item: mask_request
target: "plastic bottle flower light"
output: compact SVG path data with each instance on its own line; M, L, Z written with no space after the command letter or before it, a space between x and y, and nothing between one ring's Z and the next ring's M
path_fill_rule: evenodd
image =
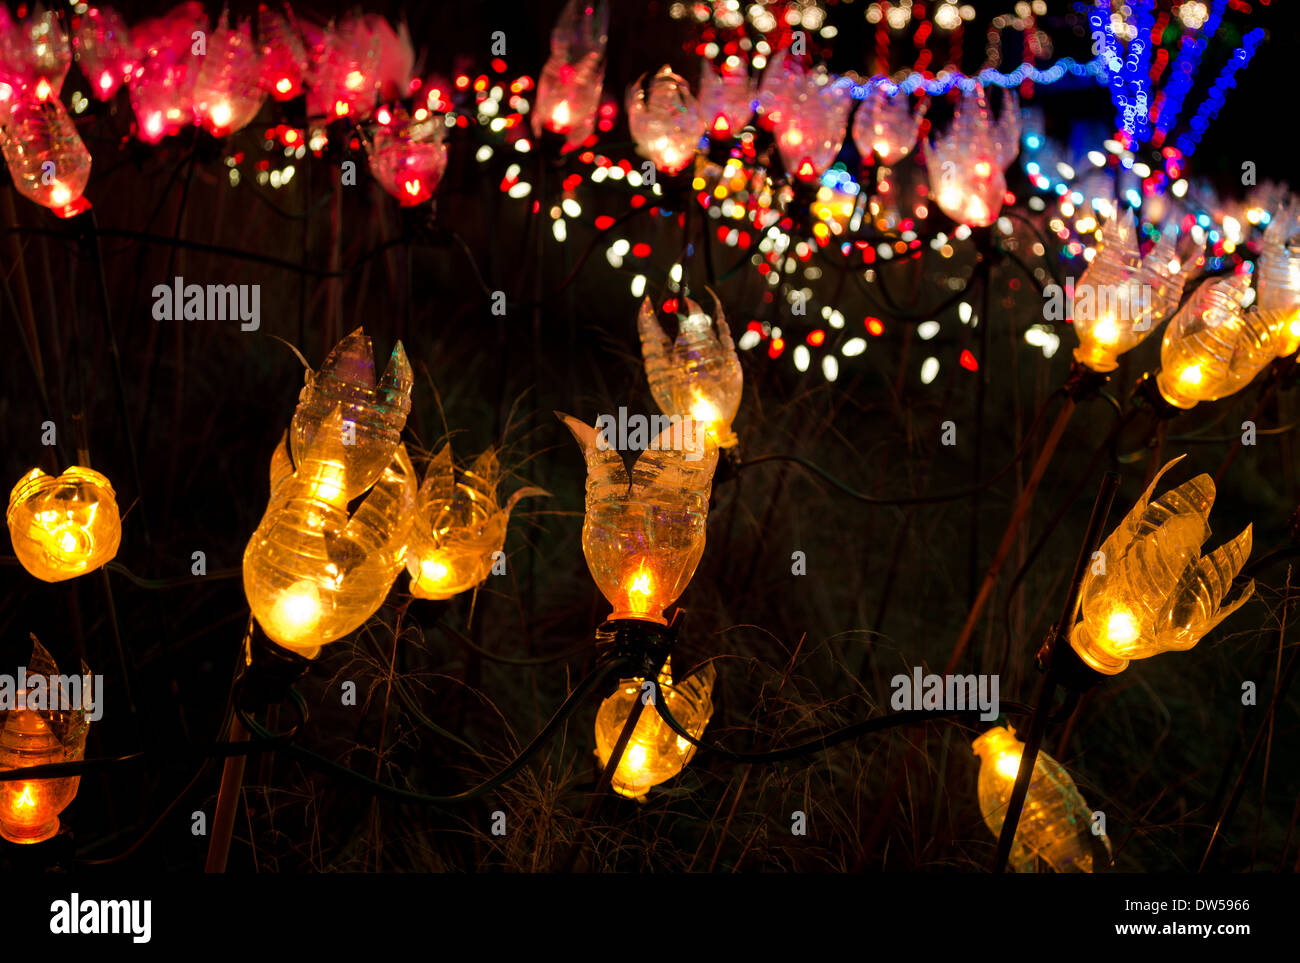
M874 152L884 165L893 165L909 154L917 141L927 105L923 100L914 114L910 109L908 95L888 95L880 84L871 88L859 108L853 122L852 135L861 154L865 159Z
M305 44L294 24L290 21L287 6L284 15L264 5L260 5L258 12L258 36L261 58L260 81L263 90L277 101L289 100L301 94L309 63Z
M458 470L453 462L450 446L444 446L430 463L416 500L415 517L407 546L406 567L409 574L411 595L428 599L447 599L480 585L492 572L494 561L503 550L510 513L520 498L548 493L533 487L517 490L503 508L498 501L497 488L502 474L495 452L490 449L479 456L470 470Z
M614 609L608 620L637 619L667 625L662 612L679 597L691 578L704 551L709 494L718 451L695 422L680 421L664 429L640 455L630 476L606 429L599 431L573 417L556 412L581 446L587 463L586 508L582 537L584 555L595 583Z
M30 200L48 208L61 218L71 217L89 208L90 204L82 195L88 180L92 161L89 153L62 103L54 95L42 100L22 98L0 114L0 146L16 189Z
M1251 552L1251 526L1207 556L1201 557L1201 547L1211 534L1207 518L1216 495L1211 476L1201 474L1151 502L1150 497L1160 477L1185 455L1164 466L1127 516L1103 544L1099 561L1087 574L1081 588L1082 619L1072 629L1069 642L1081 659L1096 671L1112 676L1124 670L1130 661L1166 652L1191 649L1204 635L1243 604L1254 591L1251 581L1232 604L1221 608L1224 597Z
M1258 302L1260 311L1272 318L1279 332L1277 356L1284 357L1294 354L1300 347L1300 238L1295 237L1297 226L1297 212L1295 208L1286 208L1271 219L1264 233L1258 264Z
M563 136L566 150L575 149L594 132L603 79L609 12L604 0L568 0L551 33L551 52L538 80L536 100L532 112L532 128L536 137L546 131Z
M940 208L954 220L972 226L987 226L995 221L1003 204L1006 187L1004 171L1019 151L1020 121L1018 99L1010 89L1006 90L1000 116L996 124L992 123L982 85L976 84L972 92L963 92L947 133L932 142L925 156L932 194Z
M90 694L80 685L57 684L62 678L53 659L33 636L33 650L26 671L28 678L39 676L51 681L43 690L25 689L13 693L13 706L0 710L0 772L20 769L82 760L89 726ZM59 815L77 795L79 775L0 782L0 836L13 843L34 844L54 837L60 829ZM82 680L90 678L89 668L82 662Z
M734 138L753 115L758 84L749 76L745 63L737 57L729 57L717 71L709 60L702 61L699 86L699 113L709 137L723 141Z
M137 123L136 137L146 143L155 144L193 123L193 95L200 65L193 51L195 31L206 37L209 27L206 13L200 3L191 0L175 7L162 16L141 22L133 28L131 36L137 62L127 88Z
M444 142L446 128L440 117L430 116L422 121L396 121L377 130L372 142L366 144L370 170L380 185L404 207L414 206L428 201L437 189L447 164L447 149Z
M69 217L88 209L89 204L82 196L91 169L91 157L59 97L71 60L71 49L53 11L38 11L15 26L6 11L0 14L0 148L17 191L30 200L46 207L61 217Z
M319 428L337 407L341 407L347 441L343 459L346 468L344 488L349 501L369 489L392 462L411 406L410 395L414 377L401 342L394 347L385 374L376 382L372 345L362 328L358 328L336 345L317 372L308 371L291 426L291 448L295 464L301 462L312 444Z
M320 46L310 56L311 69L307 83L309 116L323 118L328 121L344 117L363 119L373 110L380 86L381 52L383 37L377 34L364 16L350 14L322 34Z
M247 546L243 560L243 583L250 608L266 635L277 644L313 659L321 646L338 639L358 628L381 606L402 567L416 500L415 473L403 444L397 444L390 461L356 511L349 516L347 487L348 435L341 407L322 422L293 474L275 483L268 508ZM289 463L283 452L273 460L273 472Z
M1109 863L1110 843L1104 833L1094 837L1092 830L1092 814L1066 769L1041 750L1037 755L1024 806L1010 853L1009 863L1016 872L1033 872L1036 858L1041 858L1057 872L1094 872L1094 854L1103 848ZM976 738L971 745L980 760L978 783L979 806L986 825L995 837L1000 836L1005 814L1016 779L1024 746L1010 727L995 727Z
M723 448L734 446L738 440L730 426L739 408L743 387L743 373L720 303L714 294L716 325L693 299L683 298L689 313L679 317L679 331L675 340L670 341L661 326L649 297L644 299L638 315L638 325L645 368L653 397L663 413L692 419L705 425L712 442Z
M51 476L37 467L22 477L11 492L6 519L15 554L25 569L33 576L47 582L63 581L100 568L116 556L121 537L121 523L113 488L105 476L89 468L72 467L59 476Z
M647 705L639 717L611 780L611 787L622 796L643 800L649 789L678 775L694 755L695 746L675 733L661 718L653 705ZM677 722L698 740L712 716L711 694L717 673L710 662L680 683L673 683L670 657L658 677L664 703ZM602 767L607 766L614 748L636 702L642 698L644 679L634 678L620 681L618 690L603 701L598 711L595 724L596 753Z
M108 101L132 72L134 65L129 31L122 17L110 7L92 7L77 18L73 39L76 56L82 71L90 82L92 94L100 101Z
M217 28L208 40L206 54L202 57L194 88L194 112L205 129L214 136L223 137L242 129L256 117L265 98L261 85L259 53L252 39L249 21L245 19L230 28L227 12L223 10Z
M644 85L644 75L628 89L626 97L627 121L639 153L651 160L660 171L669 174L679 173L690 164L704 129L703 118L685 80L665 65L655 74L647 89Z
M822 65L808 72L783 53L769 67L760 90L760 98L774 130L780 155L787 172L793 179L812 183L833 163L846 135L849 111L853 103L852 96L847 87L835 81Z
M1165 232L1143 259L1136 243L1136 225L1132 209L1126 209L1123 215L1111 218L1101 227L1101 239L1094 257L1075 287L1073 327L1080 343L1074 351L1075 360L1098 372L1110 372L1118 366L1118 357L1144 340L1178 305L1186 279L1194 267L1193 263L1184 265L1179 262L1172 237Z
M16 24L10 19L7 8L0 10L0 112L7 102L27 99L39 102L59 95L71 63L72 53L55 11L38 8Z
M1203 284L1166 327L1161 350L1161 368L1156 379L1160 393L1166 401L1177 408L1188 409L1201 401L1213 401L1230 395L1246 385L1277 356L1282 330L1274 315L1245 307L1250 289L1250 275L1236 274L1230 277Z

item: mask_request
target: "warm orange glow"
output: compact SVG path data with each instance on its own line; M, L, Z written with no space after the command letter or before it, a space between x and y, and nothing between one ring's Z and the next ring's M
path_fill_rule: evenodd
M316 656L320 646L343 637L363 624L382 604L403 564L416 499L416 480L404 445L396 444L388 464L354 512L349 513L345 482L350 487L353 477L345 445L341 410L338 406L318 428L295 472L274 482L269 506L246 548L243 561L244 592L254 615L270 640L310 658ZM273 460L272 475L283 472L289 462L287 451Z
M685 434L681 425L666 428L638 458L633 482L618 451L605 445L595 429L570 416L559 415L582 447L588 468L583 539L584 554L595 582L614 610L609 619L639 619L667 624L662 612L679 597L694 573L704 550L709 493L718 450L693 421Z
M48 709L26 708L29 690L20 690L12 695L14 708L0 710L0 771L23 770L31 767L75 761L83 758L89 723L86 710L91 707L84 691L79 705L51 704ZM79 775L0 782L0 836L13 843L32 844L51 838L59 832L59 815L75 797L79 784ZM27 666L28 675L58 676L59 670L47 651L33 638L33 650ZM91 671L82 663L83 675Z
M1188 409L1203 401L1212 401L1231 395L1245 386L1277 356L1285 341L1285 332L1276 313L1262 310L1257 305L1247 309L1244 305L1251 288L1251 275L1236 274L1203 284L1169 323L1164 334L1161 350L1161 368L1155 379L1162 398L1178 408Z
M675 733L659 716L654 706L646 704L643 709L611 780L611 786L619 795L642 800L650 788L678 775L693 756L696 747ZM672 681L670 659L658 677L666 705L677 722L698 740L712 715L711 693L717 673L711 662L679 684ZM619 690L602 702L595 722L596 754L603 768L607 765L623 728L635 703L643 698L642 678L621 680Z
M106 476L87 468L75 467L58 476L50 476L40 469L34 469L17 482L11 493L7 515L7 522L14 550L24 568L34 576L48 582L63 581L99 568L115 556L121 539L121 523L113 489Z
M738 440L731 426L739 408L743 387L743 374L722 308L715 295L715 320L710 318L694 300L683 297L688 314L679 317L677 337L670 342L659 322L649 298L643 300L638 316L638 326L647 379L656 402L665 414L688 417L704 425L712 442L724 448L736 445Z
M571 123L570 110L567 100L561 100L555 107L551 115L551 129L558 133L563 133L567 132Z
M1251 551L1251 527L1203 558L1200 549L1210 535L1208 517L1216 491L1209 475L1198 476L1151 501L1156 483L1181 457L1164 466L1130 512L1101 547L1099 557L1105 565L1088 571L1081 589L1081 620L1071 629L1070 642L1077 654L1095 671L1114 675L1124 670L1131 660L1147 658L1165 651L1190 650L1210 630L1244 603L1253 592L1253 582L1246 585L1235 602L1225 607L1221 603Z
M275 84L276 91L281 94L287 94L293 89L293 83L288 77L281 77Z
M1109 856L1110 844L1106 835L1092 836L1092 813L1066 770L1050 756L1040 750L1037 756L1009 859L1009 866L1017 872L1034 872L1036 860L1040 858L1058 872L1093 872L1095 856ZM996 838L1000 833L1025 746L1009 727L995 727L976 738L971 746L980 760L978 783L978 801L986 826Z
M410 591L415 597L444 600L477 587L492 575L495 567L498 574L504 574L504 549L510 512L522 497L547 494L542 489L530 487L517 490L503 506L496 493L503 474L494 448L481 453L469 469L458 468L453 461L450 446L444 446L431 460L418 493L414 520L407 546L406 568L411 578Z

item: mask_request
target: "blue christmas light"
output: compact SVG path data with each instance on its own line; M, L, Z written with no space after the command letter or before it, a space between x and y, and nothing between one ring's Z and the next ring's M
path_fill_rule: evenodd
M1236 87L1235 74L1247 65L1254 55L1265 34L1263 28L1255 28L1244 37L1242 46L1236 50L1215 81L1205 99L1189 124L1190 129L1179 137L1175 145L1186 157L1193 153L1209 124L1217 115L1225 102L1227 90Z
M1168 132L1180 113L1183 102L1193 83L1197 69L1210 39L1216 32L1229 0L1216 0L1199 36L1193 35L1185 36L1182 40L1179 51L1171 70L1170 79L1164 90L1164 101L1157 120L1157 128L1162 134Z

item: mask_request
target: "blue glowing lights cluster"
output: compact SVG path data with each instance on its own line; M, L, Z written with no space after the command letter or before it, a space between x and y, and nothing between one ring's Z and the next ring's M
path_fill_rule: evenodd
M1245 36L1241 47L1237 49L1232 57L1219 74L1204 101L1189 123L1189 130L1181 135L1175 143L1185 157L1194 151L1209 123L1216 117L1224 103L1227 90L1236 86L1235 74L1246 66L1254 55L1265 34L1263 28L1256 28Z
M1026 81L1039 85L1050 85L1059 81L1067 75L1101 77L1107 69L1100 59L1080 63L1070 58L1064 58L1048 68L1040 69L1024 63L1008 74L989 67L973 76L943 72L932 78L915 72L896 84L882 77L861 85L851 84L851 92L856 99L864 99L873 83L880 85L889 96L922 92L931 96L943 95L955 87L969 93L978 85L1012 88Z

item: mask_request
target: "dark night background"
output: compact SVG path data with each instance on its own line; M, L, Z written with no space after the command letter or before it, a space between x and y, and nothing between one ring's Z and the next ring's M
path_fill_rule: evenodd
M546 209L564 174L536 152L474 160L477 132L454 132L435 216L402 213L359 164L358 185L332 191L338 158L300 160L291 185L272 191L252 178L267 127L299 118L272 102L249 128L218 144L188 131L153 148L134 141L126 93L77 117L95 163L87 193L100 229L111 316L105 319L92 259L69 226L0 185L0 219L18 219L0 245L0 263L13 281L17 239L38 325L44 381L65 457L75 450L74 415L83 412L92 465L112 478L125 519L118 571L88 577L48 586L8 560L0 569L0 665L21 665L34 632L69 672L79 654L108 679L107 712L91 730L87 758L151 750L153 761L87 777L64 817L87 861L120 856L178 800L145 842L114 865L197 871L208 841L190 834L191 812L212 812L221 768L168 754L219 738L247 609L238 572L243 550L266 505L268 458L291 416L304 376L287 340L315 367L341 336L363 324L381 362L400 338L417 373L406 440L419 469L450 428L458 457L500 444L513 488L535 483L553 497L523 501L509 525L509 574L447 604L414 601L400 626L399 693L386 699L389 651L406 575L368 629L326 647L301 688L312 710L302 742L366 774L428 793L455 793L496 769L541 726L592 661L591 634L609 610L587 573L580 542L584 462L552 409L591 420L604 411L655 411L642 371L629 283L640 272L657 298L683 243L676 217L640 214L619 235L653 245L650 257L611 268L591 219L628 211L626 186L583 184L565 245L552 240ZM700 756L642 805L618 798L584 819L598 770L593 754L594 699L515 783L472 804L438 811L381 802L280 755L250 759L231 870L980 870L995 846L979 816L969 730L938 725L863 739L810 759L752 768ZM943 665L1031 462L1027 460L976 499L912 508L862 506L790 465L767 463L715 481L706 554L684 596L678 670L718 657L710 738L739 749L766 749L887 710L893 674ZM814 303L835 305L856 329L873 313L887 328L830 383L760 349L743 354L746 392L736 424L745 456L788 451L812 460L860 491L883 497L952 490L990 476L1019 450L1033 414L1068 374L1071 332L1050 361L1020 337L1041 316L1036 292L1009 266L998 270L984 339L947 310L939 336L922 346L883 310L860 273L837 291L838 269L814 283ZM1260 571L1256 598L1190 652L1137 663L1088 699L1061 745L1057 728L1044 746L1070 770L1091 807L1104 810L1121 871L1195 870L1286 657L1277 634L1288 566ZM1097 400L1076 412L962 671L1002 672L1002 699L1030 703L1038 683L1031 659L1059 608L1105 458L1092 462L1114 416ZM1260 179L1296 182L1288 54L1296 29L1278 1L1224 18L1239 33L1259 24L1271 32L1197 150L1190 172L1237 196L1242 162L1256 161ZM407 21L425 76L486 72L492 30L508 35L507 77L539 74L560 1L367 5L366 10ZM1300 715L1291 691L1210 869L1272 871L1297 865ZM1256 557L1285 543L1300 496L1295 438L1282 432L1237 455L1218 490L1212 547L1253 521ZM620 120L597 149L632 158L621 93L639 75L668 62L696 85L691 22L669 18L666 4L613 2L605 90L620 102ZM54 454L40 445L43 404L14 318L4 308L0 440L6 485ZM1258 383L1221 402L1201 405L1169 426L1162 456L1189 455L1167 482L1217 470L1260 398ZM192 283L261 284L261 330L245 334L235 322L154 322L151 289L179 274ZM784 325L791 346L819 322L762 301L767 286L747 267L718 287L735 335L756 317ZM1051 136L1066 141L1075 122L1110 123L1109 95L1092 82L1036 92ZM827 5L838 34L825 60L833 71L879 69L863 0ZM963 255L884 267L893 296L915 311L940 301L940 279L970 263ZM1138 496L1148 467L1140 435L1124 438L1121 488L1108 531ZM1069 5L1052 1L1046 22L1058 56L1087 60L1089 39L1062 24ZM1156 337L1127 356L1110 384L1119 400L1160 355ZM981 66L984 24L1005 5L980 2L965 45L965 71ZM1258 413L1261 426L1291 426L1300 416L1294 384ZM1006 605L1010 578L1071 492L1073 501ZM498 189L508 163L520 163L535 190L522 202ZM1194 108L1229 50L1217 43L1184 110ZM686 260L687 284L702 295L707 269L700 251ZM140 233L246 252L248 257L139 239ZM314 2L294 9L320 22L348 6ZM923 386L917 372L926 353L941 359L940 377ZM243 183L230 186L224 157L244 151ZM488 293L499 289L519 308L494 317ZM360 705L339 706L341 681L357 681ZM1242 709L1242 681L1258 683L1260 707ZM939 446L939 423L955 421L960 444ZM495 809L508 812L507 837L486 832ZM809 835L790 836L789 813L808 813ZM163 6L121 3L130 24ZM190 579L192 552L206 553L208 576ZM1024 200L1025 176L1013 161L1008 184ZM790 575L791 552L807 554L808 575ZM981 354L978 373L956 363L966 348ZM86 84L74 65L63 100ZM891 70L916 56L901 40ZM341 273L328 276L335 237Z

